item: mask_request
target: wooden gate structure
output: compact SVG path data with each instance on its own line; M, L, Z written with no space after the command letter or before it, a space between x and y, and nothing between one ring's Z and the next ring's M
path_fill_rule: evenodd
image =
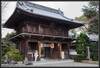
M71 29L76 28L82 26L83 26L83 24L76 22L75 21L64 16L63 12L60 10L58 10L50 8L36 4L28 2L21 1L21 3L19 0L16 6L16 8L14 12L8 20L4 25L5 28L10 28L15 30L16 32L16 36L15 36L11 38L10 39L16 43L18 47L18 48L26 57L27 52L30 51L38 50L38 54L40 58L44 57L45 58L60 59L64 57L65 58L70 58L69 51L70 47L72 44L72 42L74 39L68 36L68 31Z

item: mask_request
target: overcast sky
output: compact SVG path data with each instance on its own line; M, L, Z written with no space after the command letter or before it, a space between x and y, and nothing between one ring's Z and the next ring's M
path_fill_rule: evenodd
M40 2L40 1L35 2L37 1L33 2L35 1L31 2L34 3L49 7L56 9L60 8L60 11L61 9L66 17L74 19L76 17L78 17L82 15L83 14L82 9L82 8L84 5L88 5L88 1L63 1L57 2L59 1L52 1L54 2L51 1L49 2L48 0L47 2L45 1ZM4 7L2 10L2 23L5 23L8 18L10 17L14 10L16 6L16 2L13 2L9 1L5 9ZM6 34L11 32L14 30L8 29L3 28L2 31L2 37L5 37Z

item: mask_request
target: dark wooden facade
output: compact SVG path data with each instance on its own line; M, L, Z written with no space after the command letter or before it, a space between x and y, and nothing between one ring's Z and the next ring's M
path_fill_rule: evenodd
M48 58L61 59L62 57L62 52L64 52L64 58L70 58L69 51L71 44L71 43L73 39L68 36L68 33L69 29L75 28L81 26L82 26L82 24L74 23L76 22L62 20L54 18L44 16L40 15L33 14L22 10L23 9L16 8L15 12L13 14L5 24L4 26L7 28L11 28L16 30L17 35L11 38L14 42L14 39L18 47L17 48L26 56L27 56L27 52L31 51L38 50L38 54L40 58Z
M54 58L56 59L61 58L61 53L62 51L66 52L66 58L68 58L68 48L69 50L68 46L69 44L70 46L71 40L62 38L65 37L65 38L68 37L68 30L65 26L54 23L39 22L35 21L36 22L32 21L23 21L25 22L21 23L19 27L17 28L16 29L17 34L24 33L28 34L27 35L23 35L23 37L21 37L19 42L18 43L20 51L25 54L26 53L31 50L31 51L36 50L38 50L39 54L39 57L43 57ZM68 43L69 41L70 43ZM34 36L35 35L37 36Z
M64 26L60 24L51 23L50 21L50 23L46 22L36 22L32 21L34 22L30 21L26 21L22 23L21 22L20 26L16 27L18 28L16 29L17 33L25 33L38 34L46 35L59 36L67 37L68 35L68 29Z

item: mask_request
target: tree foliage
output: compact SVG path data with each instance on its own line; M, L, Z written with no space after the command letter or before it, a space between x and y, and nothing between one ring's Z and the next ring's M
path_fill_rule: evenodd
M87 35L83 33L79 33L81 34L77 37L76 42L76 51L78 55L78 59L79 58L81 59L79 60L86 59L87 55L87 54L86 50L87 51L86 47L89 46L89 39Z
M90 54L92 55L90 56L92 60L97 61L98 59L98 42L92 42L90 47L90 51L91 53Z
M10 47L10 50L5 54L7 55L9 59L17 61L19 61L23 60L23 56L24 57L19 51L19 50L14 47Z
M16 50L16 44L13 42L9 40L9 39L15 35L17 34L15 33L9 33L11 34L7 34L5 38L2 38L1 42L2 44L2 48L1 53L2 51L2 56L0 57L4 58L1 60L5 60L5 56L9 57L7 58L11 60L19 61L24 59L24 57L20 52L17 48Z
M75 17L75 20L82 21L87 21L88 20L86 16L82 15L83 16Z
M16 47L16 44L9 40L9 39L15 35L15 33L10 33L12 34L7 34L6 37L1 39L2 46L1 44L2 48L2 56L4 56L10 49L10 47Z
M98 34L98 28L99 14L99 1L90 1L88 5L89 6L84 6L82 9L85 17L89 20L89 25L88 32L90 33L94 33Z

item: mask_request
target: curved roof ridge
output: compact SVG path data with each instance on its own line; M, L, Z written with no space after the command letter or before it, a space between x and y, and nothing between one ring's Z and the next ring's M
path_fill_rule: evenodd
M59 8L58 10L56 9L55 9L41 5L29 2L30 1L25 2L27 1L18 1L18 4L22 4L22 3L27 5L28 6L33 8L34 7L39 9L44 10L58 14L59 14ZM60 11L62 14L64 13L60 10Z

